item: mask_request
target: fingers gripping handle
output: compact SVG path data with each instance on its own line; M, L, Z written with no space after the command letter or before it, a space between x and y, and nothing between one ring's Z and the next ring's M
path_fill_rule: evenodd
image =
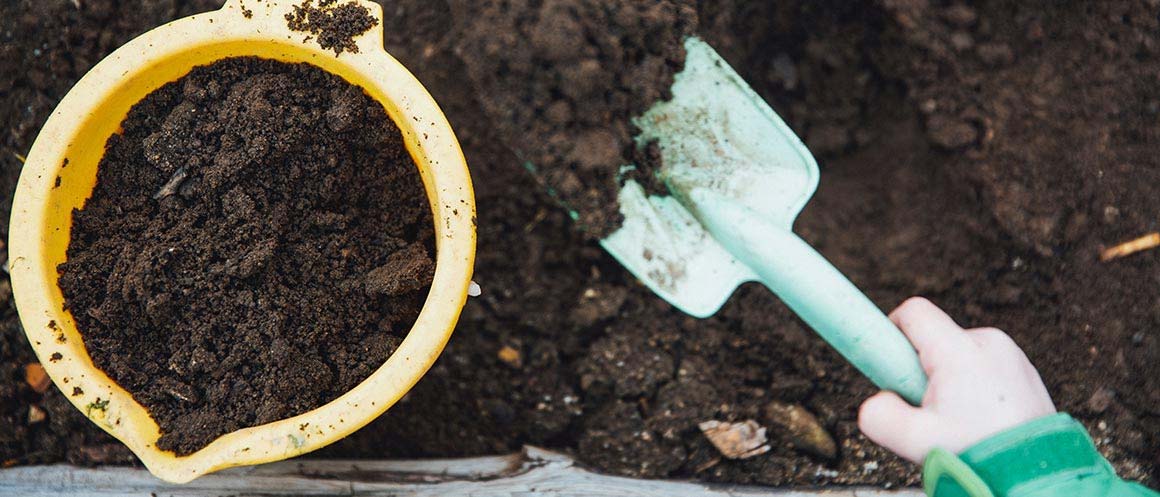
M766 246L769 250L754 253L755 259L750 265L761 277L763 282L823 338L875 384L884 389L894 391L913 405L919 405L925 392L927 380L916 352L907 339L882 311L821 255L789 230L776 230L774 243Z
M717 240L758 275L760 280L776 294L825 340L879 387L895 392L912 404L919 405L926 389L927 379L915 350L899 329L856 287L820 254L788 229L762 219L753 210L713 194L714 198L694 199L698 216Z

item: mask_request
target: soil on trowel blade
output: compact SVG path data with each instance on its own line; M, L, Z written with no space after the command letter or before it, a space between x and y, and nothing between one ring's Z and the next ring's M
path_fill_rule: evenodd
M157 90L135 105L122 124L123 132L108 139L92 197L75 213L67 262L60 266L62 291L93 361L147 409L162 429L158 447L186 455L231 431L297 415L328 402L361 382L395 350L419 313L433 274L433 225L420 178L397 128L380 105L359 88L313 66L253 58L233 58L196 68L190 74Z
M1098 261L1098 250L1159 229L1158 94L1155 12L1146 1L1035 3L1002 0L983 3L710 0L697 3L696 27L805 140L822 165L822 185L795 227L885 309L916 293L929 296L968 326L994 325L1007 329L1041 371L1058 406L1083 420L1121 475L1156 486L1160 433L1160 251L1149 251L1107 262ZM436 365L406 398L370 426L317 455L371 458L440 457L504 453L530 443L570 453L597 470L626 475L782 485L914 485L918 470L867 441L855 428L856 406L876 390L761 287L745 285L715 317L702 321L684 316L645 290L592 241L523 166L528 143L512 140L513 122L490 108L499 99L511 99L514 113L538 112L512 96L484 95L468 59L479 56L467 42L505 34L457 13L502 12L499 2L455 3L410 0L385 2L387 48L420 78L441 104L461 140L471 168L479 206L479 248L475 277L484 294L468 302L454 337ZM85 1L79 11L69 2L24 2L0 7L8 43L1 47L4 138L0 183L11 192L23 156L58 98L93 62L130 36L210 3ZM0 458L18 463L66 460L81 463L127 462L131 456L73 409L54 388L38 395L23 382L22 365L35 360L8 303L0 331L0 431ZM739 462L723 459L696 426L706 420L740 422L750 419L767 428L771 451ZM786 404L807 410L838 447L833 459L794 445L795 434L777 422ZM567 128L593 99L570 100L561 129ZM618 164L604 164L591 173L610 186ZM583 12L584 2L560 0L551 8ZM532 27L545 7L535 7L517 23ZM592 184L594 198L611 200L614 188ZM29 424L32 407L45 409L48 420ZM581 47L602 31L586 23ZM606 155L624 162L626 140ZM532 7L508 1L511 11Z

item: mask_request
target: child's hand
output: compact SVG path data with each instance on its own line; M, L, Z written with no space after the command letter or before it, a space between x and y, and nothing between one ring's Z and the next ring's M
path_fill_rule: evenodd
M1057 412L1038 373L1018 346L1003 331L993 328L964 330L939 308L923 298L910 298L891 313L890 317L906 335L918 352L929 382L921 407L912 406L892 392L880 392L863 402L859 415L859 427L868 438L907 459L920 463L931 449L938 447L957 453L992 435L1030 420Z

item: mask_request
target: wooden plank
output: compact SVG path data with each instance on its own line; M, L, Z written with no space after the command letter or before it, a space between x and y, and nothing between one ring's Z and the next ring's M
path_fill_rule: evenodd
M529 446L522 453L500 456L458 459L406 461L322 460L294 460L254 467L232 469L205 476L185 485L169 484L156 479L143 469L122 467L84 468L66 465L16 467L0 470L0 495L94 497L130 496L137 497L283 496L408 497L603 497L607 496L662 497L921 497L922 493L915 489L889 490L862 488L836 488L813 490L718 485L684 481L642 480L597 474L583 469L567 456Z
M526 461L525 453L514 453L504 456L494 456L452 459L407 460L293 460L245 468L234 469L229 471L250 476L275 476L300 475L322 477L334 479L348 479L364 481L370 479L387 479L404 477L432 481L460 479L475 480L494 478L516 473Z

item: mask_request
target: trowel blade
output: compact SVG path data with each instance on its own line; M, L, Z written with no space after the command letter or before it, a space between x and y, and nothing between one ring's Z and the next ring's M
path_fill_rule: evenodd
M630 179L620 191L618 199L624 221L620 228L601 242L602 246L641 281L658 295L684 312L697 317L706 317L714 314L740 284L756 277L747 267L733 258L673 196L649 196L639 184Z
M633 122L642 130L636 139L640 145L657 142L663 163L657 174L672 195L647 195L637 182L627 181L619 195L623 226L601 242L603 246L640 280L661 297L688 314L703 318L716 312L739 284L757 278L750 269L733 257L696 218L697 208L686 193L701 188L753 210L775 225L790 229L795 218L816 189L819 177L816 162L800 140L778 116L708 44L696 38L687 39L685 68L675 76L672 99L655 105Z

